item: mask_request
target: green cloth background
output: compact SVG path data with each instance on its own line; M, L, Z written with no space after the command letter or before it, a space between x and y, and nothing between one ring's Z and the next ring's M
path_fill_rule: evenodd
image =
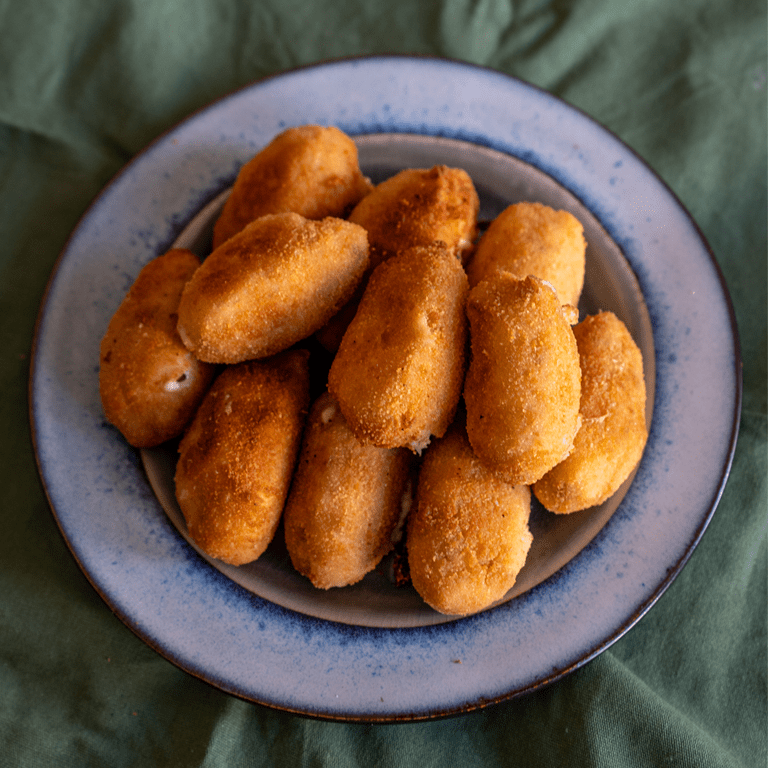
M766 25L766 0L207 0L0 0L0 602L0 766L451 766L766 766L766 524ZM718 510L699 547L672 586L635 628L594 661L543 691L460 717L405 725L336 724L298 717L236 700L180 671L143 643L112 614L79 570L57 528L37 475L27 415L29 359L36 313L49 275L69 234L94 196L120 168L163 130L217 97L273 72L334 57L387 52L437 55L482 64L528 80L590 114L634 148L661 175L696 219L720 263L735 305L743 348L744 410L733 468Z

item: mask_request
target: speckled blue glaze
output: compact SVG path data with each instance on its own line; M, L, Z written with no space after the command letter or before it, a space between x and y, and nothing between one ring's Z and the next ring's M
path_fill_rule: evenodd
M450 61L407 57L375 57L334 62L272 77L213 104L159 139L118 175L86 213L61 256L41 309L32 363L31 416L40 472L58 523L75 558L106 602L139 636L178 666L233 694L277 708L333 719L410 720L461 712L530 691L571 671L605 649L647 611L687 561L716 507L729 471L737 434L741 392L738 341L730 301L715 260L690 217L667 188L633 152L593 120L546 93L496 72ZM240 165L284 127L305 123L335 124L350 134L415 133L460 139L516 156L545 171L583 202L621 248L639 282L651 320L656 354L655 404L648 445L634 481L615 514L588 546L551 578L512 601L474 617L409 630L357 627L309 617L254 596L202 560L171 525L149 486L136 453L103 421L98 392L98 347L109 319L143 264L169 246L194 213L231 182Z

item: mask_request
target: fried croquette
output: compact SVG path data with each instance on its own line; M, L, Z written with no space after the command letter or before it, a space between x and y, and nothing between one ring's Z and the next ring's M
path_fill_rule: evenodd
M201 361L231 364L272 355L310 335L327 322L350 297L368 265L368 248L366 232L362 227L331 216L316 222L294 213L264 215L252 222L210 254L186 286L178 310L178 329L184 343Z
M354 584L375 568L393 546L393 537L404 509L408 509L410 496L406 499L409 476L410 453L404 449L386 449L362 445L350 431L339 408L329 393L324 392L313 404L309 414L296 470L284 513L285 539L289 555L296 570L310 580L315 587L326 589Z
M290 128L277 136L240 169L232 190L214 226L213 243L214 249L246 226L252 220L271 213L294 212L310 219L320 219L330 216L343 218L372 187L359 168L357 147L352 139L337 128L306 125Z
M530 510L530 490L526 485L510 485L482 464L468 442L462 421L457 419L443 438L434 441L427 450L419 474L415 507L409 518L407 537L408 562L413 586L426 603L439 612L451 615L465 615L485 609L502 598L514 584L525 562L533 539L528 526Z
M351 212L348 220L364 227L368 233L370 249L370 262L369 273L380 263L403 251L416 247L427 246L439 241L457 254L463 264L476 238L479 198L471 178L464 170L439 165L428 169L406 169L378 184ZM317 338L328 351L336 352L345 331L354 316L367 280L367 275L361 283L356 294L347 306L318 331Z
M521 279L533 275L549 282L554 288L562 304L577 306L584 283L586 243L581 223L569 212L552 208L537 202L521 202L508 207L493 220L479 241L467 269L471 288L497 271L506 271Z
M471 178L465 170L440 165L427 169L405 169L380 183L356 205L349 216L349 220L364 227L368 231L371 254L371 269L401 251L417 246L429 245L436 241L442 241L447 247L461 256L472 244L476 236L479 198Z
M298 452L309 399L308 352L294 349L265 360L251 361L226 367L213 383L181 441L175 477L176 497L186 522L191 539L209 556L234 565L241 565L257 559L271 542L282 514Z
M214 367L198 361L185 347L176 329L178 307L183 288L201 263L196 255L186 249L172 249L144 266L110 322L100 347L99 387L102 406L107 420L115 426L132 446L139 448L156 446L181 434L207 390L214 372Z
M468 287L466 276L458 258L441 243L428 247L412 248L380 264L372 274L355 317L346 332L330 369L327 387L336 399L352 431L361 442L387 448L406 447L417 453L427 445L432 435L442 436L453 417L460 397L465 368L467 325L464 309Z
M470 291L467 303L471 344L471 356L464 388L469 440L480 459L512 484L532 484L571 452L579 425L580 373L578 352L573 332L561 309L559 300L549 284L532 276L519 280L503 271L482 282Z
M582 424L575 438L573 451L566 459L551 470L533 486L534 493L545 508L556 513L569 513L600 504L613 495L639 462L647 440L645 412L646 394L641 353L624 324L612 312L603 312L586 318L573 329L579 351L582 375L581 412Z

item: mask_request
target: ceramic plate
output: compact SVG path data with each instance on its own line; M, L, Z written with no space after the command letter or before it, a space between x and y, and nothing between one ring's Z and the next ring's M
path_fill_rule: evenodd
M647 611L687 561L714 512L730 468L738 427L741 389L738 344L731 304L717 264L692 219L657 176L628 148L593 120L541 90L493 71L444 60L404 57L376 57L333 62L277 75L220 100L170 131L133 160L90 207L60 257L40 312L33 355L30 408L40 472L58 524L76 560L113 611L146 642L179 667L236 696L283 710L331 719L385 721L424 719L467 711L531 691L568 673L606 649ZM582 314L608 308L624 319L643 353L648 391L649 444L634 477L606 505L562 518L533 508L534 548L514 590L499 605L469 618L451 619L429 610L410 588L394 588L383 567L354 587L320 593L292 570L279 537L257 563L236 569L205 559L190 544L172 495L173 446L137 453L103 420L98 393L98 347L108 322L142 265L175 243L206 253L212 222L240 166L282 129L303 123L335 124L357 140L362 168L376 181L402 168L444 163L465 168L474 178L487 219L515 200L536 200L572 211L583 222L589 245Z

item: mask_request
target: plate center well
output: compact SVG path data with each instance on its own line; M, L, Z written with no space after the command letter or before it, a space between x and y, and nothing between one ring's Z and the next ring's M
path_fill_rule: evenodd
M585 284L579 309L581 317L602 310L612 311L625 323L643 355L647 394L646 418L649 425L654 403L655 359L650 318L636 278L616 243L612 240L595 216L568 190L539 169L515 157L464 141L412 134L373 134L355 137L362 169L376 183L405 168L427 168L437 164L463 168L473 179L481 200L480 219L490 220L510 204L521 201L536 201L571 212L582 223L587 244ZM395 587L388 578L386 562L358 584L339 589L317 590L293 569L284 544L281 528L267 551L255 562L238 568L200 555L226 576L258 596L287 608L314 617L352 625L397 628L424 626L454 620L431 610L411 587ZM514 586L501 602L506 602L540 584L577 555L605 525L622 500L632 480L631 476L616 494L600 506L569 515L552 515L533 500L531 527L534 539L528 558ZM154 492L179 533L190 543L182 516L175 499L173 479L176 457L175 444L141 451L143 464ZM204 258L209 248L213 224L228 193L224 192L202 209L182 231L173 246L188 248Z

